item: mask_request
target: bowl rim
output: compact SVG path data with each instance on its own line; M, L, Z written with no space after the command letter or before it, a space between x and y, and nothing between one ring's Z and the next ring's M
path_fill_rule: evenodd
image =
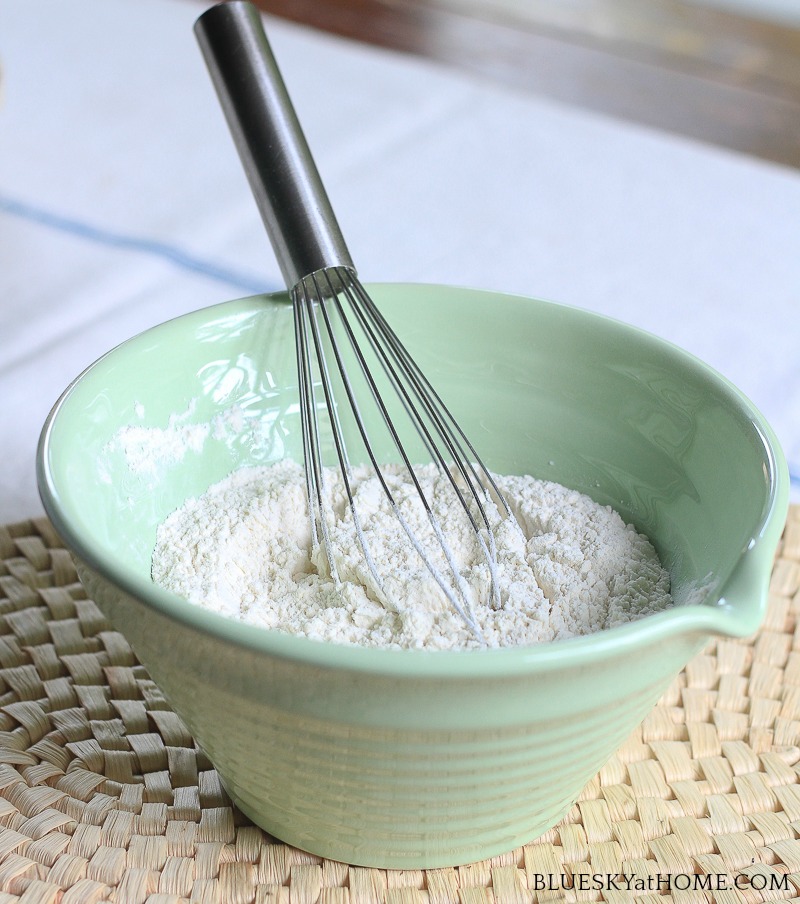
M758 601L747 611L725 602L724 588L752 567L755 557L773 553L784 526L789 500L788 467L774 432L757 407L723 375L688 351L648 331L612 317L572 305L510 293L447 285L390 282L369 284L376 289L389 288L466 293L540 304L601 322L641 342L653 344L704 375L750 421L764 444L768 491L760 519L730 579L720 591L719 604L684 604L593 634L540 644L464 651L372 648L314 640L237 621L192 603L142 577L94 546L67 516L50 463L54 427L78 383L116 351L175 321L206 317L212 312L241 303L286 300L286 291L248 296L211 305L157 324L114 347L84 369L64 390L45 419L36 453L36 476L43 506L56 531L78 561L167 618L236 647L318 667L413 679L425 676L456 679L501 677L585 666L687 635L695 635L698 643L704 635L745 636L755 631L763 618L766 604L766 583Z

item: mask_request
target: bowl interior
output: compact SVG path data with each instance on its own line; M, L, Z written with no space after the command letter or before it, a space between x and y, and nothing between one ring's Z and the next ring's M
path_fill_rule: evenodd
M569 485L614 508L650 537L670 571L677 602L691 602L699 585L709 590L708 605L765 522L780 493L780 468L768 426L736 390L691 356L645 333L587 312L534 300L469 290L424 286L380 285L369 287L373 297L472 439L487 465L499 473L527 473ZM288 455L302 460L292 309L284 295L230 301L160 325L111 351L70 386L51 417L40 462L40 480L49 513L81 543L80 554L95 553L121 574L148 580L157 525L178 506L240 466L262 464Z

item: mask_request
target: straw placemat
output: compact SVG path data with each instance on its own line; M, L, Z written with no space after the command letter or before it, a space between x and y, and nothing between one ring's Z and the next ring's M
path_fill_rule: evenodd
M104 901L137 904L278 902L284 904L473 904L574 901L629 901L686 904L800 900L800 536L800 507L793 507L772 576L770 608L765 625L754 640L713 642L679 677L651 715L588 786L566 819L545 836L500 858L454 869L395 871L352 867L303 853L269 837L231 807L214 770L119 633L114 632L78 582L71 560L45 519L0 527L0 904L87 904Z

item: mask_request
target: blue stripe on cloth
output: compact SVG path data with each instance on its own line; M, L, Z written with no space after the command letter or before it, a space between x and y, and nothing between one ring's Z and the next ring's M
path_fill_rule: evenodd
M0 211L37 223L46 227L114 248L132 251L160 258L182 269L225 283L237 289L255 294L276 291L284 287L268 283L266 279L194 256L175 246L155 240L115 232L97 227L85 222L55 213L0 193Z
M793 467L790 463L789 467L789 471L790 483L796 485L794 486L800 487L800 468Z

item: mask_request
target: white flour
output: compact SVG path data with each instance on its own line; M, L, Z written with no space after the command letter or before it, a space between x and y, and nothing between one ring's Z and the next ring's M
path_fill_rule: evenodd
M441 591L391 512L385 493L375 477L357 479L356 504L369 548L381 574L382 590L367 567L336 470L327 471L334 520L331 535L340 585L328 577L324 553L313 557L302 467L287 459L274 465L239 470L172 514L159 528L151 568L155 582L199 605L249 623L329 642L372 646L463 650L481 645ZM430 465L418 470L466 582L476 618L488 647L528 644L588 634L671 606L668 577L648 540L622 521L616 512L555 483L514 476L496 478L525 535L494 511L500 608L492 607L490 571L464 513L458 506L447 478ZM428 551L437 543L410 480L395 473L388 478L405 517ZM442 573L448 569L441 556Z
M150 427L134 424L123 428L116 433L106 447L107 452L121 452L131 473L139 476L156 478L166 469L183 461L188 451L200 455L209 436L223 437L240 433L245 429L241 411L235 408L222 411L209 422L194 423L195 405L194 399L184 412L171 414L166 428ZM137 417L144 418L144 407L137 402L134 409Z

